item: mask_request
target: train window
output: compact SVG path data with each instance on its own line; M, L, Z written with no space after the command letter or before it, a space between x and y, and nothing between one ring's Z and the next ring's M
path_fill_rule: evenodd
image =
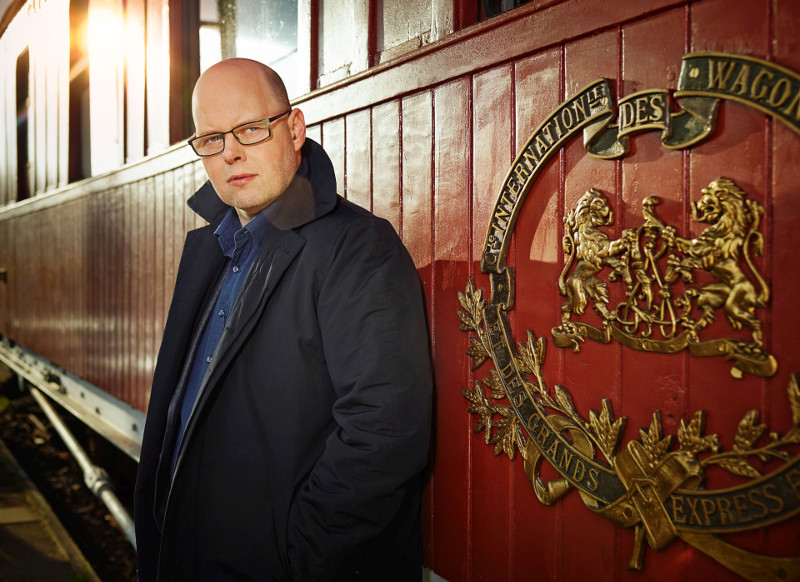
M296 96L300 89L297 76L298 64L298 0L200 0L200 62L201 70L222 59L236 56L257 60L270 66L278 72L285 81L290 97Z
M17 175L18 179L17 190L17 201L23 200L30 197L30 169L28 149L29 145L28 138L28 123L30 102L29 89L30 66L29 53L27 48L17 59L16 70L16 114L17 140Z
M147 145L145 128L146 124L146 73L147 69L146 54L147 36L146 31L147 13L145 0L128 0L124 3L125 19L124 29L125 41L124 101L125 131L125 158L127 162L135 161L144 157Z
M369 12L368 0L361 0L350 3L340 2L336 0L319 0L318 5L318 68L318 86L326 85L367 69L369 62Z
M376 36L376 50L377 62L384 62L421 46L432 40L431 35L434 13L432 9L430 0L380 0L375 4L377 25Z
M217 0L200 0L200 29L199 33L200 51L200 66L201 72L206 70L211 65L223 59L233 56L235 52L230 45L226 33L226 46L223 51L222 36L222 28L219 4L223 4L222 9L225 9L224 3Z
M482 19L487 19L498 15L504 12L527 3L532 0L479 0Z
M71 0L69 4L70 18L70 58L69 91L69 136L68 159L68 182L74 182L90 176L89 125L89 87L88 54L86 38L88 19L88 0Z

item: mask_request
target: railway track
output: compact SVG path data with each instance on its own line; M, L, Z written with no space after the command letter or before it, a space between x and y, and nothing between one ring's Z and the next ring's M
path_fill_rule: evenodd
M67 580L115 582L133 582L135 578L136 553L101 501L90 492L83 481L83 473L30 395L17 393L8 383L0 393L0 582ZM48 535L52 540L66 539L63 545L77 549L78 566L67 575L48 577L47 569L55 563L47 553L22 553L12 530L35 528L37 507L45 507L44 514L55 523L52 530L63 535ZM123 498L129 499L135 473L135 464L99 437L89 437L89 429L78 432L93 457L99 457L112 474L122 485ZM18 509L26 499L36 501L32 509ZM69 557L71 553L61 549L56 552L62 562L65 554ZM21 523L2 523L4 515L12 521L25 518ZM81 564L91 565L88 574L82 574ZM15 573L21 567L23 575Z

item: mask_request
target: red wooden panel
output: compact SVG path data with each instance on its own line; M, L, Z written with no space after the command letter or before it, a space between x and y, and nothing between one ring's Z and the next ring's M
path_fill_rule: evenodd
M115 375L115 388L120 399L126 402L125 383L125 329L124 325L125 303L125 295L126 291L124 284L127 267L125 252L125 206L124 187L119 187L115 196L115 213L114 228L115 248L113 257L115 278L114 282L115 308L113 315L115 322L114 326L116 351L114 359Z
M11 244L15 251L11 261L9 263L9 280L11 284L10 295L11 295L9 303L11 308L9 327L11 337L22 337L22 332L20 318L22 312L21 297L21 287L22 279L20 275L21 253L20 248L21 238L25 221L21 219L14 222L11 231Z
M577 495L569 495L564 499L561 547L565 554L560 569L565 580L591 578L598 580L613 580L619 571L618 565L610 558L614 553L618 529L608 521L591 513ZM565 351L562 357L564 365L561 377L566 388L571 392L577 409L587 419L590 409L600 410L602 398L610 398L617 417L621 413L621 398L618 377L619 348L616 344L604 345L588 341L581 344L580 354ZM619 37L617 29L565 45L565 100L597 78L619 79ZM614 208L619 208L621 200L615 163L591 158L586 155L579 137L565 148L564 212L571 210L585 191L593 187L604 193ZM582 318L596 326L601 325L595 313L588 309ZM608 232L610 238L618 238L620 230L618 222Z
M139 231L141 235L140 244L140 259L143 267L142 274L144 284L140 298L143 302L140 316L142 320L143 330L142 379L143 385L150 385L154 363L155 345L159 340L157 336L161 330L157 330L155 325L156 303L155 282L158 271L154 262L156 241L156 228L157 222L154 218L156 193L155 177L145 180L139 203Z
M66 263L63 278L63 292L62 299L67 319L71 324L67 325L68 330L64 342L65 349L61 353L56 361L65 366L72 363L75 354L83 354L84 348L81 335L83 325L82 312L85 301L83 294L83 282L80 277L84 274L79 267L81 259L76 258L84 256L82 227L75 233L75 225L85 224L85 218L79 215L87 206L85 200L70 203L66 208L66 217L57 216L58 243L59 253L63 252L65 257L70 257Z
M9 331L9 318L10 306L9 297L10 297L8 280L10 261L12 253L10 232L12 224L8 221L0 221L0 270L4 270L6 279L0 282L0 334L8 335Z
M427 319L429 324L433 321L432 264L433 205L432 156L433 125L432 92L424 92L403 100L401 105L402 113L402 208L403 240L415 263L423 288ZM434 503L432 482L428 481L423 494L422 515L430 515ZM425 540L431 540L432 532L430 519L425 521ZM428 458L435 459L432 453Z
M150 370L149 375L151 379L154 371L156 358L166 318L166 313L164 297L172 291L172 287L167 287L166 274L165 248L167 240L166 230L168 224L165 212L165 180L171 180L171 173L160 174L155 177L154 220L155 231L153 240L154 252L153 258L155 271L153 285L154 294L153 301L153 322L152 326L153 340L150 349L148 361Z
M85 312L83 292L85 283L85 274L84 263L85 259L84 230L85 220L88 204L86 198L70 203L71 217L76 227L72 234L72 241L68 248L71 247L72 251L70 255L72 259L70 278L70 302L73 320L70 363L72 364L70 369L77 375L83 378L86 371L86 346L83 331L85 323Z
M344 119L341 118L324 123L322 132L323 138L323 145L331 160L333 165L337 184L337 192L342 195L346 195L345 162L345 130Z
M143 184L139 181L131 185L129 202L131 218L130 225L130 268L132 272L131 307L131 326L130 330L131 350L131 383L130 388L134 394L141 390L143 386L141 379L141 370L142 352L144 344L144 338L142 334L143 326L143 313L142 306L144 302L142 296L144 292L143 277L143 265L140 259L142 255L141 248L141 213L139 209L141 192Z
M346 195L347 199L369 210L371 206L371 143L370 110L368 109L347 116L345 121L346 133L345 163L346 171Z
M132 303L132 339L133 343L132 378L132 389L135 393L143 389L146 384L143 375L143 369L146 347L146 285L145 264L146 254L143 248L145 235L145 218L141 209L145 186L145 181L138 181L133 186L131 193L131 199L133 218L131 225L132 247L132 257L131 265L135 275Z
M764 421L771 429L785 433L792 423L791 412L787 404L786 389L791 373L800 373L800 353L797 349L797 330L800 326L800 311L798 307L796 273L792 266L797 264L797 226L800 222L800 173L797 161L800 156L800 136L781 123L773 122L769 155L771 159L771 207L768 211L768 229L765 229L765 243L771 251L769 272L772 289L771 307L773 316L765 331L765 343L780 356L777 375L769 382L769 391L764 407ZM774 34L773 50L775 61L800 72L800 38L797 34L797 26L800 21L800 3L780 0L775 2L772 23ZM769 529L765 542L770 554L782 556L800 556L800 539L797 535L796 519Z
M107 342L105 362L106 388L117 398L121 398L120 383L120 367L121 352L120 321L119 316L121 305L121 291L120 284L122 273L122 264L119 258L121 245L121 224L122 218L121 197L122 187L115 188L108 201L108 216L106 238L108 247L107 262L104 269L107 273L106 280L106 290L109 302L105 320Z
M66 330L59 323L66 313L65 295L59 293L50 303L49 307L51 311L49 319L50 325L47 335L50 345L48 346L50 353L54 353L54 360L63 361L62 347ZM53 245L47 245L44 250L47 254L46 267L49 272L48 285L55 289L65 289L60 266L53 250ZM47 230L54 241L62 240L64 228L54 221L52 214L48 219ZM59 252L63 252L63 248L59 248Z
M134 229L134 255L133 266L137 274L136 281L134 323L135 321L135 331L134 390L142 390L147 384L146 375L146 355L148 351L149 330L147 325L148 321L148 286L151 279L148 278L148 267L146 242L147 236L147 219L149 215L143 207L147 192L147 180L142 180L135 185L133 202L134 206L133 211L135 216Z
M134 191L135 185L126 184L123 191L124 224L125 242L124 259L125 263L124 274L124 304L123 323L125 352L124 357L124 384L123 399L133 405L138 407L140 403L134 391L135 380L134 375L136 346L135 327L136 297L135 293L137 274L134 263L134 226L135 222L134 205Z
M184 200L185 201L203 184L207 181L207 177L201 161L200 168L194 171L189 171L184 175L185 179L185 186L187 190ZM196 220L196 215L184 204L182 209L183 223L183 232L185 233L197 227Z
M121 281L122 285L122 302L121 311L118 315L121 320L122 348L122 377L121 396L124 401L138 407L139 402L135 400L131 389L132 383L132 353L133 349L132 332L132 290L134 273L131 262L131 248L132 244L131 227L132 218L131 185L127 183L123 188L121 194L122 199L123 217L121 227L121 233L123 244L121 259L123 263L123 268Z
M89 212L85 237L87 261L87 284L84 291L87 300L86 313L86 333L89 350L88 354L90 365L88 380L92 383L99 386L102 379L101 375L102 355L101 336L99 322L104 309L102 293L102 279L98 267L103 259L103 251L101 251L103 226L98 221L100 205L99 196L90 197Z
M105 294L105 273L99 273L104 270L95 267L106 264L107 254L105 244L106 221L100 222L100 197L96 196L92 198L93 203L91 211L87 240L90 260L89 264L96 266L90 270L91 289L88 294L90 298L89 312L90 324L88 332L92 346L93 368L93 374L90 381L95 385L107 388L104 376L104 359L106 346L104 346L104 327L103 318L108 306Z
M467 404L460 391L470 386L469 363L465 353L469 346L467 334L459 331L456 313L460 308L456 294L463 290L469 275L471 214L470 209L470 83L467 78L438 87L434 93L434 230L433 313L431 325L436 390L432 448L433 468L429 486L433 492L432 515L426 517L429 522L423 531L432 537L427 538L425 563L450 582L468 579L470 568L471 505L470 462L471 420L466 412Z
M399 102L395 100L375 107L372 113L372 170L373 176L372 199L372 211L377 215L389 220L397 231L401 233L400 180L400 116Z
M198 160L192 167L187 166L188 173L193 176L193 183L191 187L184 195L184 200L186 200L208 181L207 175L201 162ZM184 205L184 214L187 218L187 221L191 221L191 225L190 229L199 228L208 223L186 205Z
M19 236L20 244L17 248L30 250L22 259L17 266L17 275L20 279L20 294L18 300L18 308L22 309L20 318L21 336L28 342L32 342L36 339L34 335L35 311L38 306L35 283L32 279L34 275L23 267L30 267L34 258L37 248L32 238L36 223L36 216L27 216L23 223ZM26 301L31 301L31 305L26 305Z
M619 378L622 406L616 413L629 418L628 439L638 438L638 428L649 426L653 412L660 410L664 435L675 435L681 418L686 417L686 386L684 378L687 357L685 353L671 356L641 352L622 347ZM656 209L658 216L667 223L682 229L684 220L684 153L677 151L669 151L662 147L660 132L648 132L631 138L631 152L622 162L622 206L614 209L619 227L635 229L643 224L642 200L649 195L658 195L663 202ZM680 8L625 26L622 31L623 96L646 89L659 88L675 89L685 44L685 10ZM657 552L646 549L645 571L649 580L671 581L684 575L688 564L685 544L677 541L665 549ZM631 530L619 533L616 558L621 580L639 580L643 574L627 570L624 565L633 553L633 536Z
M99 386L116 398L120 398L120 372L121 346L119 333L120 325L121 292L120 283L122 272L122 266L118 258L120 245L122 213L121 196L122 187L118 186L100 198L102 211L97 214L96 219L102 226L99 244L103 247L100 271L102 283L100 292L103 296L99 323L98 321L101 360L100 361L100 382Z
M765 205L768 188L766 135L767 123L763 114L752 109L732 102L721 104L718 126L712 138L691 151L687 200L699 200L701 189L718 176L728 176L748 193L748 197ZM737 381L729 377L730 364L720 358L690 359L686 379L689 390L689 411L707 410L706 432L719 434L722 446L727 450L731 448L738 423L750 409L762 407L766 386L764 379L748 375ZM726 3L713 0L691 8L691 50L710 50L760 55L766 55L769 45L768 2L752 1L738 6L736 11L729 10ZM698 579L734 579L733 575L716 562L697 553L692 568ZM705 484L707 488L717 488L742 482L726 472L707 470ZM730 537L733 543L756 548L759 531ZM736 336L722 316L708 329L710 334ZM701 234L705 226L692 222L691 231L694 236ZM759 267L763 270L764 262L758 261Z
M182 167L168 173L165 182L164 213L165 226L164 233L164 287L161 301L163 317L163 322L165 323L177 274L176 257L181 251L183 238L176 220L176 216L181 216L182 212L180 206L184 199L184 168Z
M717 129L710 139L690 152L690 172L688 199L699 200L701 189L718 176L730 177L747 192L749 197L765 204L768 184L766 162L766 122L763 114L745 106L728 101L721 104ZM757 394L763 394L764 386L763 381L749 374L739 382L731 381L728 370L731 366L720 358L693 359L689 360L689 383L694 389L690 389L690 411L704 409L714 412L708 415L707 432L721 433L723 445L728 449L736 424L760 399ZM768 23L766 2L750 2L736 11L724 10L725 3L715 1L692 7L692 47L727 52L754 52L763 55L768 46ZM722 383L727 387L724 403L719 400L720 392L703 390L701 386ZM704 229L704 225L692 221L692 234L697 237ZM709 475L708 487L716 487L727 482L717 480L715 475ZM730 335L731 331L724 320L715 322L721 332Z
M92 290L94 298L91 333L94 344L95 368L94 384L106 390L110 388L106 374L106 360L108 353L107 330L107 322L106 317L110 309L108 293L108 270L101 268L91 269L96 280ZM108 253L108 230L109 222L107 212L108 198L113 195L113 190L102 197L97 196L93 197L95 203L91 217L90 238L91 244L90 248L91 262L96 267L107 265L109 260ZM101 214L101 203L103 207Z
M41 247L31 234L41 228L41 215L36 215L31 217L29 223L32 229L26 239L26 245L32 250L27 260L28 266L35 266L35 271L25 278L26 285L24 298L34 298L33 308L26 316L26 325L31 342L40 343L40 338L39 327L37 323L42 320L44 303L43 301L40 274L41 256L40 258Z
M402 210L403 240L413 259L421 276L426 295L430 296L430 269L432 261L432 124L432 93L424 92L402 100Z
M513 146L512 142L511 67L504 65L476 75L473 81L473 261L479 261L486 229L500 186L510 164ZM510 533L513 524L509 500L513 467L505 456L494 457L491 453L492 449L483 443L483 433L472 435L472 529L474 533L472 565L477 580L490 580L507 579L510 569L510 557L506 551L496 551L500 548L509 548ZM474 380L481 380L489 374L488 364L475 373ZM487 299L489 289L483 276L477 284L485 289ZM487 501L498 500L491 504Z
M143 389L143 383L141 382L140 363L142 359L142 349L144 342L141 332L142 328L142 303L141 296L143 292L141 254L140 247L141 243L139 201L143 185L140 180L131 185L128 199L130 219L129 226L130 230L129 239L130 243L129 254L129 263L132 276L130 294L130 328L129 332L130 342L130 388L132 396Z
M535 182L527 195L518 219L512 248L517 300L512 314L514 335L517 341L526 341L528 330L548 340L549 329L557 323L561 300L553 283L559 276L561 239L559 232L560 174L560 160L557 155ZM543 579L556 579L559 568L559 539L557 535L543 535L543 531L557 533L562 510L560 505L549 507L540 503L524 472L523 460L519 454L514 463L514 487L511 505L514 509L515 532L511 542L513 546L511 579L524 580L534 572ZM537 127L560 103L562 49L557 48L517 62L514 67L515 109L515 154L519 153ZM548 346L547 350L545 378L550 378L559 369L560 353Z
M322 144L321 125L319 124L315 124L313 125L307 126L306 130L306 134L307 138L310 138L319 144Z
M91 382L115 395L108 376L109 368L108 358L111 356L109 330L113 324L111 317L112 298L109 296L110 280L114 272L106 266L110 264L110 236L111 218L110 197L114 195L112 191L101 197L95 196L90 221L88 243L91 269L94 282L90 292L91 326L89 333L94 346L94 378Z
M111 376L113 369L111 365L111 359L113 355L113 342L112 333L114 322L114 299L112 289L114 273L112 265L113 219L113 200L116 189L107 192L103 197L96 197L102 205L102 213L98 204L97 213L93 216L98 232L96 236L97 254L96 265L102 266L98 278L99 306L95 329L96 340L98 345L98 365L97 385L117 397L116 389Z

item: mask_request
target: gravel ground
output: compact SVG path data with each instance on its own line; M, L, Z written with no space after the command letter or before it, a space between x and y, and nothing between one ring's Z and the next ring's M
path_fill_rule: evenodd
M89 490L84 483L82 472L31 396L16 389L16 382L6 382L0 389L0 436L47 500L56 514L103 582L135 582L136 552L103 504ZM136 463L89 429L68 413L56 406L60 415L84 447L92 461L106 470L117 495L131 513Z

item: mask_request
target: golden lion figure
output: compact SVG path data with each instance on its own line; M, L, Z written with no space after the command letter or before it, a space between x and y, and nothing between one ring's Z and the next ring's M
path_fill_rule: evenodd
M616 315L607 308L609 297L606 283L595 277L605 266L612 269L608 280L613 281L620 277L628 287L632 282L631 273L625 255L635 240L635 232L627 229L621 239L613 241L599 228L612 225L614 216L604 195L599 191L592 188L583 195L575 208L564 218L565 234L563 241L564 252L569 256L559 278L559 292L567 298L567 302L562 305L562 325L568 326L571 314L582 315L588 304L588 297L593 300L595 309L605 321L613 320ZM574 261L578 260L573 272L566 276Z
M749 246L752 238L754 252L760 255L763 250L763 237L757 229L764 210L756 201L746 199L746 193L728 178L719 177L702 190L703 197L692 206L693 219L698 222L710 224L699 237L691 240L677 236L673 227L666 227L662 232L666 244L678 250L684 257L671 252L665 275L666 282L670 284L681 278L686 282L692 282L694 269L702 269L710 273L717 281L698 288L688 288L683 306L682 323L695 334L713 321L715 309L722 308L728 322L735 329L749 328L752 332L753 340L758 346L762 345L762 322L754 314L755 309L765 307L768 300L769 289L751 260ZM694 321L689 315L691 298L702 312L700 320ZM759 288L747 276L740 266L739 259L742 254Z

